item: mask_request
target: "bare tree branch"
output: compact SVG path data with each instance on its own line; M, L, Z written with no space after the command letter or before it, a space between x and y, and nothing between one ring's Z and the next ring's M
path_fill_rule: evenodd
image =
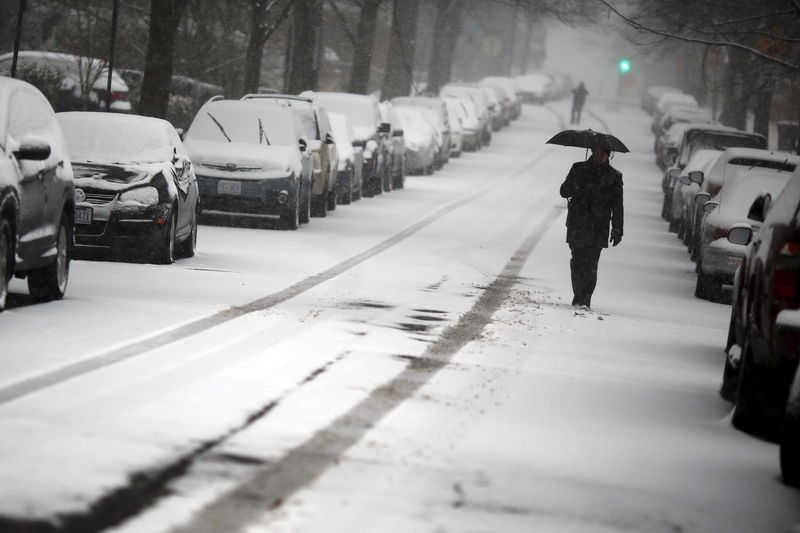
M328 4L341 23L343 31L348 39L355 48L358 43L355 35L348 26L349 21L340 10L335 0L327 0Z

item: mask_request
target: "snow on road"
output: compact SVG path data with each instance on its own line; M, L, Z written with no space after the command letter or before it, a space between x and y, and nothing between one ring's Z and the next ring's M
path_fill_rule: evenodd
M528 106L521 120L498 134L489 149L462 157L432 177L410 178L407 189L356 203L295 232L201 226L199 255L168 267L76 261L67 300L50 304L18 307L0 316L2 390L83 361L97 366L48 387L43 381L0 406L0 515L39 520L80 513L99 498L128 485L131 472L158 472L184 458L180 473L153 483L171 494L115 530L129 532L220 530L201 509L240 509L247 532L372 530L377 531L785 531L800 524L800 496L778 480L777 448L734 431L726 418L730 407L717 397L729 307L693 299L693 267L660 218L660 174L652 162L646 118L637 108L597 104L592 110L634 151L612 161L625 176L626 226L622 246L603 252L593 312L577 312L569 305L569 251L564 241L563 206L556 190L571 162L583 156L583 151L543 145L568 110L564 101L549 109ZM411 374L413 383L398 383L400 404L369 404L381 387L402 376L478 302L526 239L545 228L507 299L478 337L441 366ZM338 265L342 270L275 304L149 348L139 340L275 293ZM356 445L342 452L314 439L340 427ZM128 342L143 349L107 365L102 357ZM242 498L235 490L261 475L270 488ZM341 427L342 417L365 404L367 417ZM352 264L344 262L383 243L388 244ZM602 123L588 114L584 125L602 130ZM287 476L272 478L268 474L284 465ZM273 496L283 504L264 514Z

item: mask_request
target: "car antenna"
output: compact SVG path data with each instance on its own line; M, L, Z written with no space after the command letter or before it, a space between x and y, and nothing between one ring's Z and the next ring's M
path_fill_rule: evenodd
M225 137L228 141L228 142L232 142L231 138L230 138L221 124L214 116L207 112L207 114L212 120L220 130Z
M266 133L263 128L262 121L260 117L258 118L259 134L259 144L261 144L261 142L262 136L266 142L267 145L271 145Z

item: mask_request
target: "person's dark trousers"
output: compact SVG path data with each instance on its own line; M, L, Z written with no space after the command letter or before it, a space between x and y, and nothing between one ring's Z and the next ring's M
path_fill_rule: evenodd
M581 114L582 108L582 106L574 105L573 104L571 115L571 123L576 124L580 123Z
M602 247L574 245L570 244L570 248L572 253L572 257L570 263L572 284L574 296L572 305L580 305L591 306L591 299L596 285L598 265Z

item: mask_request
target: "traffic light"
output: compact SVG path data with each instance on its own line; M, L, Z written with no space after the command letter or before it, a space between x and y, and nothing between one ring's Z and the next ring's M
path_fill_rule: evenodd
M630 60L626 59L621 59L619 63L619 68L620 72L625 73L629 72L631 68L631 64Z

